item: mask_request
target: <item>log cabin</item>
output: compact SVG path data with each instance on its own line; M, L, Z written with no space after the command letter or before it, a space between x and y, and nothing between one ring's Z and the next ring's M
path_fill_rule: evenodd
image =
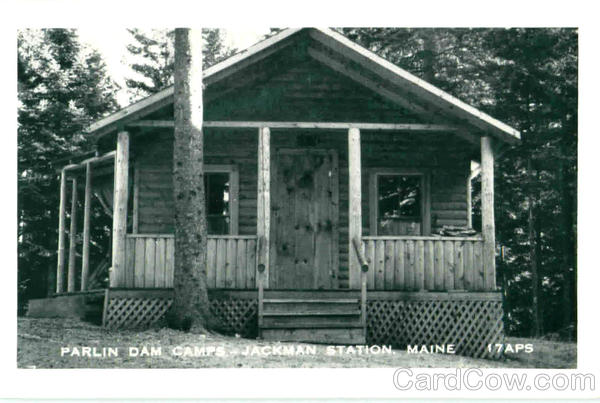
M488 343L498 342L502 337L502 298L496 283L494 219L494 156L520 141L519 132L380 57L331 29L286 29L204 71L204 177L208 234L206 275L212 312L235 334L274 340L340 344L453 345L457 352L480 357L489 356ZM174 87L169 87L92 124L87 134L96 140L98 155L61 169L56 296L30 302L30 315L82 314L91 300L100 301L104 327L148 326L162 318L172 302L174 261L173 130ZM100 202L112 219L112 252L109 265L90 261L90 204ZM481 177L482 232L471 229L471 169L478 164ZM83 194L83 226L79 232L77 200ZM106 285L89 279L106 276Z

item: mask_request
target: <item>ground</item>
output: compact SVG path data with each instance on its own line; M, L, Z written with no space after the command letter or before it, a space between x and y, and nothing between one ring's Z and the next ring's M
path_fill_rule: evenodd
M294 368L311 367L410 367L440 367L487 368L491 367L514 368L574 368L576 364L576 344L526 339L507 339L509 343L534 343L534 352L530 354L518 353L503 361L496 361L451 355L433 354L409 354L404 350L393 350L391 354L358 354L358 349L339 351L334 355L327 355L327 346L319 345L279 343L210 334L200 335L165 329L154 329L143 331L111 331L82 321L70 319L48 319L18 318L18 341L17 364L19 368L192 368L215 367L290 367ZM84 347L96 348L96 354L102 355L103 347L118 348L118 357L86 357ZM292 347L295 352L307 352L310 347L316 347L317 354L293 355L273 355L268 352L278 352L283 346ZM140 357L144 346L148 349L160 347L161 355ZM267 354L241 355L246 349L267 352ZM138 356L130 356L129 348L138 348ZM200 355L211 350L211 355ZM69 348L61 354L61 348Z

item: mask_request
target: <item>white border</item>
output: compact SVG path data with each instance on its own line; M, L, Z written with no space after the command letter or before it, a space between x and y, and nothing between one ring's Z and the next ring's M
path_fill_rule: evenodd
M2 101L3 131L1 153L2 168L1 183L4 194L2 206L2 301L0 309L3 330L0 334L0 397L58 398L63 397L146 397L151 398L200 397L266 398L271 397L328 397L332 398L349 397L462 397L587 397L598 396L597 392L584 394L536 392L513 394L499 392L447 394L401 393L392 386L393 369L360 370L356 369L256 370L234 369L180 370L16 370L16 180L16 101L15 58L17 27L35 27L103 25L109 28L134 26L234 26L239 27L262 26L580 26L580 126L579 239L579 372L592 372L600 381L597 335L597 291L600 280L597 256L598 220L597 185L596 151L598 75L596 10L587 3L576 1L497 1L391 2L305 1L289 2L273 1L231 2L137 1L107 1L99 2L23 0L7 4L3 19L2 48L6 57L2 64L3 96ZM558 371L526 370L531 374ZM493 370L499 373L512 370Z

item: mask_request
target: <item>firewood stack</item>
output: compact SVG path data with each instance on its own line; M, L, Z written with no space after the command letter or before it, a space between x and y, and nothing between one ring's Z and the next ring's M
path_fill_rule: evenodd
M474 236L478 232L471 228L464 226L458 226L444 225L438 232L436 235L445 236Z

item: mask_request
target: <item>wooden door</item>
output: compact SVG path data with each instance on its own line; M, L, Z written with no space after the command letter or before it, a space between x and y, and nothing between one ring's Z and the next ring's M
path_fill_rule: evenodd
M272 166L272 213L270 275L270 287L277 289L330 289L337 286L338 256L338 154L333 150L291 150L281 149L276 151Z

